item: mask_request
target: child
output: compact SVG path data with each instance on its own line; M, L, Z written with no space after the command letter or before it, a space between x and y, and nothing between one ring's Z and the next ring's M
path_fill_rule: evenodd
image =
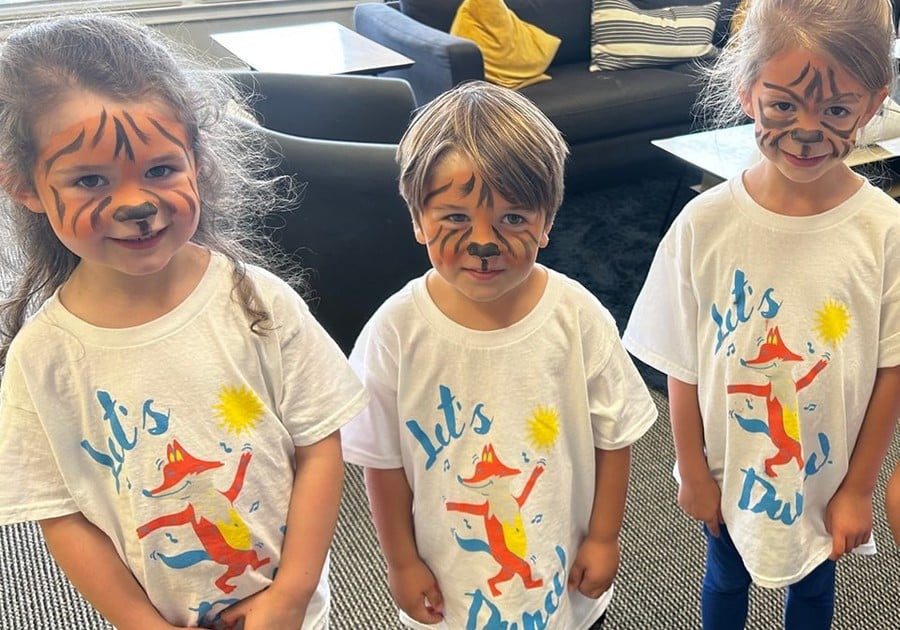
M545 246L563 194L563 167L568 150L559 132L531 102L514 91L481 82L463 84L423 107L398 147L401 193L410 208L416 240L426 247L434 268L392 296L367 323L350 356L373 399L366 411L342 430L346 459L364 467L372 514L387 566L389 585L404 624L412 628L541 627L582 630L598 622L606 608L619 561L618 535L622 522L632 444L657 418L655 405L622 345L611 315L577 282L535 263L538 250Z
M39 520L51 554L82 594L119 630L185 627L325 628L328 614L327 553L336 522L343 472L338 428L366 405L367 395L337 347L312 318L300 296L275 276L253 265L246 228L281 203L274 182L258 179L259 146L242 124L222 114L232 92L215 73L194 71L149 29L125 19L93 15L40 21L9 36L0 53L0 179L9 195L2 207L13 227L24 266L2 311L5 327L0 415L0 466L21 473L0 487L0 523Z
M895 467L891 476L888 481L886 492L886 511L887 517L895 543L900 547L900 462Z
M852 550L872 553L872 494L900 406L900 213L894 201L844 165L859 129L874 115L893 81L891 8L888 0L753 0L747 9L745 22L712 70L709 99L728 114L741 111L753 119L761 160L734 179L705 192L688 204L662 241L626 328L625 346L640 359L668 374L672 426L680 485L678 500L686 513L704 523L708 540L707 568L702 591L703 628L743 628L751 580L765 587L787 587L786 628L829 628L833 614L835 560Z

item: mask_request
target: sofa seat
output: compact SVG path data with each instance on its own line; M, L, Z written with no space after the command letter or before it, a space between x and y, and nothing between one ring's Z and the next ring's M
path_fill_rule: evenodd
M618 136L644 130L672 126L689 126L692 120L691 109L697 94L697 75L681 65L675 68L642 68L610 72L586 72L584 62L575 64L553 65L552 79L521 89L522 93L530 98L558 127L571 145L599 138Z

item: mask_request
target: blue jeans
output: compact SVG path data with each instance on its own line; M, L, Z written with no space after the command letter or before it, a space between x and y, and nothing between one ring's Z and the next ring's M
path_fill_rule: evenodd
M704 524L704 529L707 539L707 562L702 589L701 609L703 630L740 630L744 628L747 616L749 589L751 578L725 527L720 524L720 534L718 538L712 536ZM784 622L786 630L828 630L831 626L834 610L835 584L835 561L826 560L803 579L787 587Z

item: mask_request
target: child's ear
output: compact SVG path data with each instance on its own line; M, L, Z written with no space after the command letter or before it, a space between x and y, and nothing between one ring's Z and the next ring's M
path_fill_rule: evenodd
M44 209L44 205L32 186L26 186L16 189L12 194L12 198L33 212L40 214L45 214L48 212Z
M864 113L857 126L858 129L866 125L879 110L879 108L883 105L888 93L888 88L885 88L873 94L872 99L865 113Z
M740 90L738 93L739 100L743 111L748 117L754 120L756 119L753 109L752 102L752 96L748 90Z
M549 234L553 226L553 221L551 218L546 224L542 230L541 235L539 241L539 248L545 248L549 243Z
M427 245L427 240L418 217L414 217L412 221L414 230L415 240L421 245Z
M18 184L6 187L9 195L15 200L23 205L29 210L36 213L45 214L46 211L42 203L33 186L29 184L25 185Z

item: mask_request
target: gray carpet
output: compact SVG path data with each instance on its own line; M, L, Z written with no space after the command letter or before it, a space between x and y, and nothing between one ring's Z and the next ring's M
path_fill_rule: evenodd
M682 514L676 504L676 486L670 475L674 459L664 395L653 392L662 416L648 434L635 446L631 486L622 538L623 556L615 597L604 630L670 630L699 628L699 592L704 552L703 536L697 525ZM686 199L686 184L675 170L662 170L631 181L608 182L598 191L568 195L551 234L551 245L541 253L541 261L581 281L608 306L621 326L625 323L672 204L679 208ZM97 630L110 628L76 594L49 558L34 524L0 528L0 630ZM385 585L384 568L370 522L359 470L348 466L345 492L332 554L333 630L397 630L396 616ZM838 563L838 594L834 630L900 630L900 552L891 544L883 515L883 478L876 496L876 534L881 549L877 557L847 558ZM781 627L781 591L758 589L753 592L748 630L774 630ZM658 373L643 370L646 380L659 391L663 388ZM900 438L895 437L888 462L900 461Z

